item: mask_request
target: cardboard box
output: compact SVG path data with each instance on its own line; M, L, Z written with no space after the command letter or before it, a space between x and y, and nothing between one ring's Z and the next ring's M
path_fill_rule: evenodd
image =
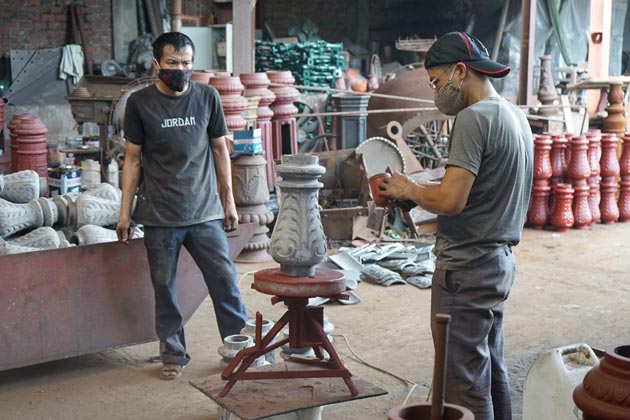
M81 185L81 167L67 165L54 168L48 168L48 183L51 196L66 194L70 192L79 192Z
M252 155L263 154L262 143L262 133L260 127L255 129L249 130L234 131L233 143L234 147L234 153Z

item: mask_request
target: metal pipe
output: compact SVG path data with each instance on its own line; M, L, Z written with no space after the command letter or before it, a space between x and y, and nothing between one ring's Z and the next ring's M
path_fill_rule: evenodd
M535 36L536 8L536 0L522 0L522 20L521 39L520 62L519 84L518 103L521 105L530 105L532 100L533 90L533 74L534 58Z
M499 49L501 44L506 21L509 8L510 0L504 0L501 12L499 23L497 29L497 33L491 56L492 60L496 60L498 56Z
M172 0L171 5L171 30L178 33L181 29L182 23L181 25L182 7L182 0Z

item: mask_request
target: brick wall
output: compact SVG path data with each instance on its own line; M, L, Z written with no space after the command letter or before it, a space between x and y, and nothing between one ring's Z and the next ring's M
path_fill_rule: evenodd
M84 4L85 26L87 44L87 52L94 63L109 59L113 56L112 45L111 0L83 0L79 2L70 0L19 0L15 2L7 2L0 9L0 52L5 52L12 49L29 50L48 48L61 47L69 42L70 23L68 6L72 4ZM206 17L209 13L209 7L198 0L184 0L182 6L184 13L193 14L201 13ZM170 1L167 2L170 10Z
M13 49L33 50L47 48L61 47L69 42L70 21L68 5L72 4L72 1L28 0L15 2L11 5L0 8L0 50L5 51ZM111 23L110 2L99 0L84 0L84 4L86 40L88 46L86 51L95 63L111 57Z

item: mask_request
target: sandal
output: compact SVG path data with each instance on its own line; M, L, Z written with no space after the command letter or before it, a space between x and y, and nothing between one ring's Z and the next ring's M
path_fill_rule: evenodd
M180 365L174 364L170 364L166 363L161 367L160 374L160 378L166 380L171 380L179 378L182 374L184 367Z

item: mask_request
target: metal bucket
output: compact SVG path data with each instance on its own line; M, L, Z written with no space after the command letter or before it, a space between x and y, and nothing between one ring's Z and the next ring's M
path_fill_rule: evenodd
M548 420L580 418L574 413L577 409L572 398L574 389L582 382L585 375L591 368L599 364L599 359L591 347L586 344L573 344L548 351L540 355L529 369L524 385L523 398L523 420Z

